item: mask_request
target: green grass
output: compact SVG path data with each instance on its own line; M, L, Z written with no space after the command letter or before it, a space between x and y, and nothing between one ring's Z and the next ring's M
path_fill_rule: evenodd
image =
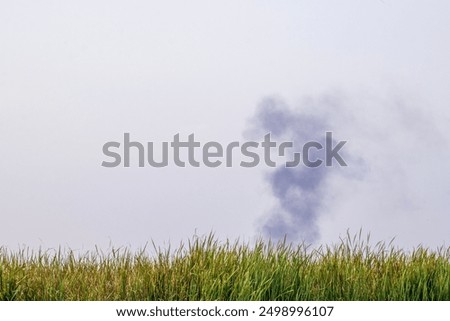
M409 253L381 243L370 247L367 242L358 237L345 239L335 246L322 247L312 250L303 245L290 246L285 243L276 244L260 242L252 246L239 243L219 242L210 236L203 238L196 238L175 250L158 250L155 256L146 255L146 251L133 253L125 249L112 250L105 255L98 251L79 256L70 251L28 253L24 250L13 253L0 247L0 300L450 300L450 248L433 251L419 247Z

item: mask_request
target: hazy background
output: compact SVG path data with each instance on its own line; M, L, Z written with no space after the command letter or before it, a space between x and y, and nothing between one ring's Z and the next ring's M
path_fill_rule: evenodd
M315 210L316 242L334 242L349 229L370 231L374 239L390 240L394 236L398 245L409 247L421 243L432 247L450 243L450 156L448 126L450 119L450 19L450 3L446 1L356 1L287 0L283 1L193 1L0 1L0 244L14 248L22 245L50 247L61 245L78 249L111 244L138 247L153 239L156 243L173 242L214 231L219 238L239 238L249 240L268 232L264 227L280 206L280 199L273 192L270 178L274 171L263 166L251 169L239 168L102 168L102 145L109 140L121 141L125 131L141 142L170 140L178 132L184 137L194 132L198 140L238 141L265 129L258 121L258 111L267 99L275 99L283 112L295 118L306 114L327 119L338 140L347 140L348 168L328 175L314 194L321 204Z

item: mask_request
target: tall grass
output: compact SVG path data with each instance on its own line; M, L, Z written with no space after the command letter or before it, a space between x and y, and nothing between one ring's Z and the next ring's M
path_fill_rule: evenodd
M450 300L450 248L442 248L434 252L420 247L410 252L400 251L389 244L379 243L372 247L359 237L343 239L338 245L322 247L313 250L304 245L292 246L285 243L258 242L252 246L240 243L219 242L213 236L196 238L174 250L158 250L156 255L147 255L145 251L134 253L125 249L112 250L105 255L99 251L78 255L71 251L45 252L10 251L0 248L0 300Z

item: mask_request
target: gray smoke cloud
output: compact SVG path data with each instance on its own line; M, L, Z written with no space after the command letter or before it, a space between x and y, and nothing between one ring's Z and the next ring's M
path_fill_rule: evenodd
M343 140L348 141L340 153L347 163L347 167L336 166L311 168L301 164L297 167L290 168L279 162L280 166L267 171L265 176L271 204L265 216L261 215L258 223L259 233L274 240L286 238L290 242L325 243L334 241L348 231L354 233L361 229L369 233L375 239L390 240L394 238L405 246L414 246L427 240L429 246L448 242L449 229L448 200L450 181L448 166L450 139L447 133L442 112L418 100L399 93L370 95L366 93L353 93L349 95L338 92L305 99L298 103L287 104L277 97L265 98L259 105L247 133L253 137L260 137L270 131L273 139L279 142L292 141L298 153L305 142L318 141L323 145L326 131L333 132L334 143ZM317 157L323 159L324 150L311 154L310 161ZM287 155L289 161L292 155Z
M325 167L323 163L321 166L313 168L302 165L295 167L278 166L275 170L267 175L267 180L270 185L271 191L279 203L270 212L268 217L261 227L263 233L272 239L277 240L285 238L290 241L304 241L313 244L319 237L319 230L317 222L321 212L324 198L324 192L329 176L338 170L337 165L330 167ZM333 102L329 100L318 102L309 101L301 108L293 110L281 100L276 98L266 98L259 105L255 116L252 122L253 126L259 131L271 133L275 140L282 140L292 141L296 147L295 151L301 152L300 148L308 141L318 141L325 147L325 133L332 130L330 119L329 106ZM325 159L324 150L311 149L310 160L318 158ZM325 114L323 110L329 110Z

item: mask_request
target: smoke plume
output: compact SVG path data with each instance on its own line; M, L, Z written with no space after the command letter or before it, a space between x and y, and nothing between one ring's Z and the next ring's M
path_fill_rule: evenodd
M267 175L267 180L270 185L271 191L278 203L270 212L268 218L263 222L261 227L264 234L272 239L277 240L285 238L290 241L303 241L311 243L318 239L319 233L317 222L322 209L324 189L327 183L327 178L331 172L336 171L336 166L326 168L324 164L314 168L301 164L295 167L287 167L282 163L272 172ZM301 146L310 141L316 141L325 146L325 132L331 130L329 116L318 109L310 108L295 110L290 109L283 101L275 98L267 98L261 102L252 123L260 131L265 133L270 132L275 140L292 141L294 145L294 150L301 153ZM320 158L324 160L324 148L320 151L313 149L308 159L312 160Z

